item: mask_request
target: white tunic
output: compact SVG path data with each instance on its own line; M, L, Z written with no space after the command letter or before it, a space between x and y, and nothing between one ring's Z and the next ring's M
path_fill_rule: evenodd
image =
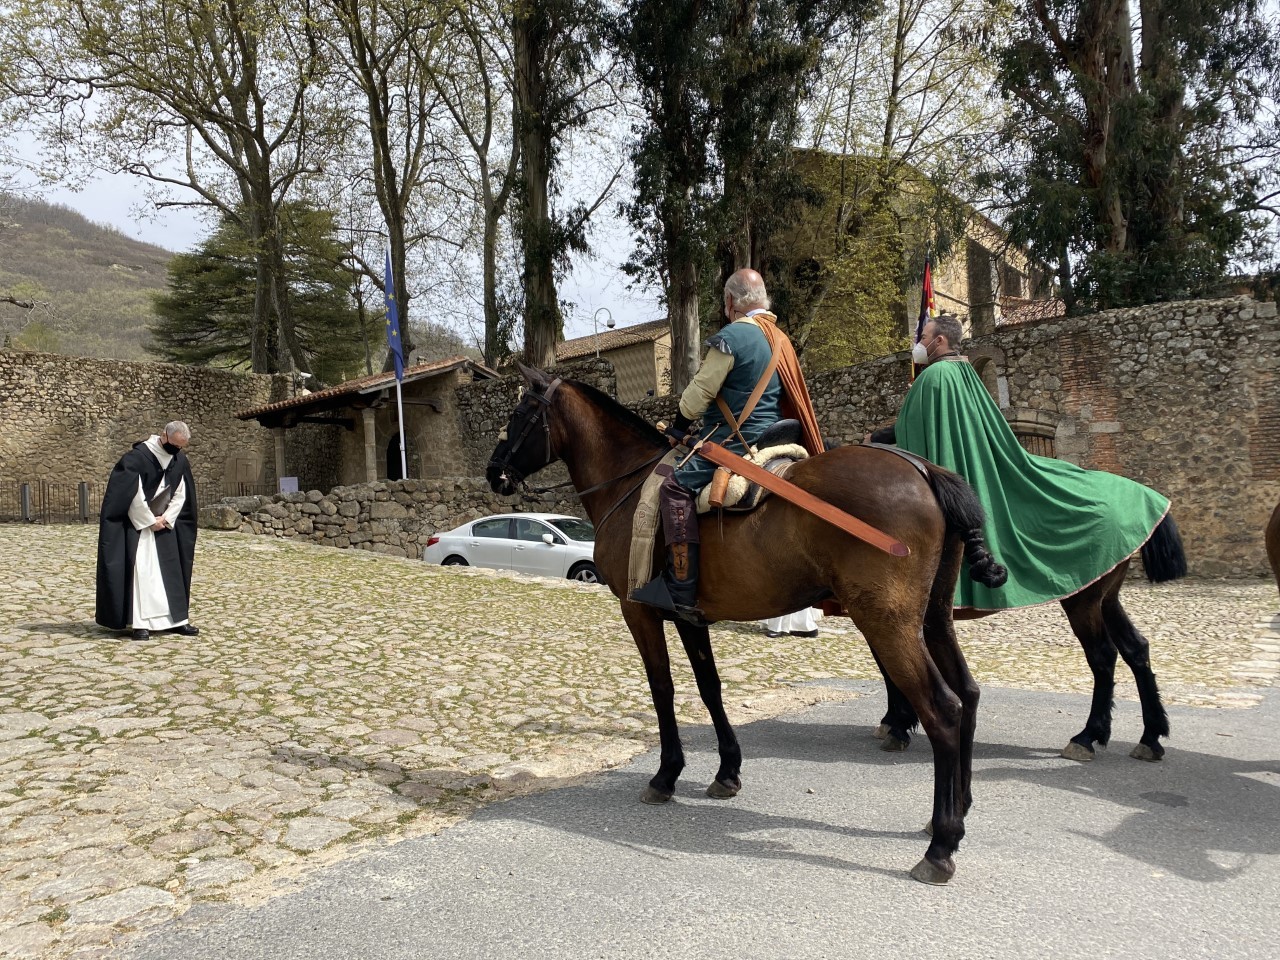
M138 490L129 508L129 519L140 533L133 574L133 610L132 629L159 631L174 628L188 623L188 619L174 620L170 615L169 602L164 586L155 540L155 532L150 528L157 520L147 503L140 479ZM186 498L185 480L181 478L163 515L171 527L176 521ZM169 466L172 456L164 450L159 437L154 435L146 441L147 449L156 457L163 470ZM163 476L155 494L167 489Z
M811 632L817 629L817 621L815 608L810 607L781 617L770 618L765 621L767 630L774 633Z

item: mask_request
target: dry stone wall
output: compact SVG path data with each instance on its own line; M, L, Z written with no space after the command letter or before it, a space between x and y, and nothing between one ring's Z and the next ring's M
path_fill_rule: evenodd
M201 524L205 527L300 540L340 548L352 548L405 557L420 557L431 535L490 514L509 512L543 512L584 516L573 490L562 496L494 495L484 481L472 479L388 481L337 487L327 494L317 490L268 496L228 498L201 511Z

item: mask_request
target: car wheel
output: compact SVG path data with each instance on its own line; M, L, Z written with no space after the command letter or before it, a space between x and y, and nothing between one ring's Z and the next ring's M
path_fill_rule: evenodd
M577 581L591 583L601 583L597 568L590 562L584 562L573 567L568 574L569 578Z
M468 561L463 557L456 555L451 555L442 560L442 565L447 566L452 566L456 565L461 566L469 566Z

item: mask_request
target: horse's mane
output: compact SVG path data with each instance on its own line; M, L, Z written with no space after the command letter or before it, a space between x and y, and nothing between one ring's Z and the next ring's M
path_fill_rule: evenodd
M632 432L640 439L654 446L659 446L665 443L661 434L656 427L635 412L604 392L586 383L576 380L569 380L587 399Z

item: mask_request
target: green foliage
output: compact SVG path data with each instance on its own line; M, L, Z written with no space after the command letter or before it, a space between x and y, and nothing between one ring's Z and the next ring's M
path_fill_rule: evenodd
M891 171L879 159L833 155L818 150L798 153L799 164L813 197L794 225L777 235L776 254L767 262L765 274L780 322L803 352L806 369L815 372L861 362L905 348L905 293L922 275L927 242L935 263L946 256L972 212L944 187L905 166Z
M148 349L163 359L181 363L248 369L251 361L257 262L254 245L236 221L225 216L216 230L193 252L175 256L169 265L169 291L155 298L156 321L152 328L153 343ZM291 203L280 212L285 232L286 278L298 335L309 371L322 383L333 383L363 368L360 320L349 299L350 271L341 264L346 250L338 241L333 213Z
M634 196L624 208L636 236L637 250L624 269L634 278L659 280L673 325L673 380L678 390L688 380L695 315L715 317L720 310L719 288L728 273L740 266L764 267L777 234L796 219L809 191L795 166L792 148L799 122L799 107L810 91L824 42L838 29L858 20L870 6L862 0L761 0L748 6L723 0L627 0L611 26L611 37L639 93L645 120L636 126L632 152Z
M42 320L32 320L25 325L22 330L12 341L13 346L22 350L47 353L60 353L61 344L60 339L49 323Z
M1258 0L1139 0L1141 30L1132 37L1128 4L1108 5L1077 0L1047 0L1043 3L1015 2L1007 33L994 44L1001 89L1014 106L1003 136L1009 156L1019 161L992 172L989 181L1011 201L1010 236L1047 262L1057 263L1068 306L1104 308L1219 293L1230 262L1249 238L1273 222L1265 197L1274 165L1263 162L1276 137L1262 126L1277 85L1278 39ZM1136 58L1131 43L1141 42Z

